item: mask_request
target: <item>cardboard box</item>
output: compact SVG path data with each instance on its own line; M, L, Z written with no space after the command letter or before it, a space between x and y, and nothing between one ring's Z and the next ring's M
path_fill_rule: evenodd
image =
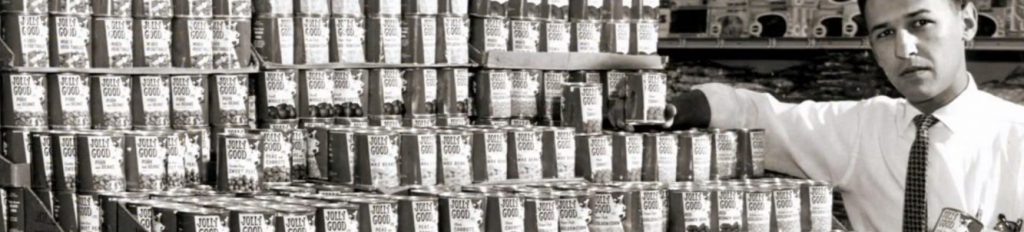
M750 17L749 13L746 7L734 7L732 8L710 8L708 11L708 22L707 33L709 37L730 38L745 38L750 36L748 28Z
M751 17L748 28L750 36L755 37L778 38L778 37L795 38L803 38L808 36L808 19L812 9L805 7L788 7L784 5L774 5L770 7L753 7L749 9Z
M710 16L709 18L710 9L704 7L682 7L669 10L663 10L660 19L659 33L660 37L709 37Z

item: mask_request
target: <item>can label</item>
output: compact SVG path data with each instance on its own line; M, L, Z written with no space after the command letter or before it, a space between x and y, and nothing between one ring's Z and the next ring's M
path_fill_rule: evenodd
M142 6L133 6L136 8L142 7L140 9L135 11L144 13L136 14L136 16L150 17L157 16L173 16L173 11L172 0L150 0L146 1L142 1Z
M710 231L709 225L711 224L710 218L711 206L710 197L708 192L682 192L683 204L683 212L684 210L683 224L686 231Z
M252 1L246 0L227 0L228 14L232 16L237 16L248 17L252 16L253 10Z
M201 161L210 161L209 154L209 134L205 131L198 131L194 132L190 132L185 134L182 157L183 169L185 173L185 183L190 184L198 184L201 180L200 171Z
M141 24L142 36L142 47L145 64L151 67L167 67L171 65L171 51L172 35L170 27L170 21L157 19L153 20L145 19L137 20ZM148 4L150 1L143 1Z
M437 159L438 155L437 140L437 136L430 134L426 134L424 135L419 135L417 140L419 141L418 145L420 158L420 180L423 185L437 185Z
M627 178L634 178L631 180L639 180L642 175L644 150L643 137L640 135L626 135L625 138L626 148L625 152L626 158L626 169L628 174ZM658 177L661 181L662 170L659 169ZM659 154L659 162L662 161L660 153ZM660 165L660 163L656 165Z
M335 107L340 110L339 116L344 117L360 117L364 116L365 101L367 94L366 76L358 70L341 70L334 73L334 89L332 96Z
M247 76L241 75L215 75L217 86L212 87L217 89L217 96L212 96L218 100L218 105L214 106L220 113L219 118L212 119L216 122L223 122L226 124L244 124L248 122L247 117L248 112L247 100L249 92Z
M562 84L566 83L567 79L568 79L566 73L556 72L545 72L543 75L544 86L542 95L544 96L545 106L541 115L543 117L550 117L554 120L554 116L560 114L560 108L555 108L554 106L563 95L563 89Z
M422 45L424 63L429 64L435 63L436 59L437 30L437 22L435 17L422 17L420 25ZM426 3L431 2L436 5L436 1L419 1L418 3L422 6Z
M511 78L511 94L512 116L522 118L534 118L537 114L537 95L539 94L540 86L540 79L539 72L525 71L515 71Z
M132 21L129 19L105 19L106 43L106 51L108 56L110 67L131 67L133 63L132 50L132 25Z
M507 179L507 154L506 137L504 133L496 132L498 133L487 133L485 136L486 156L487 170L487 180L503 180Z
M416 232L435 232L439 231L438 224L439 226L439 219L437 202L432 200L430 201L416 201L412 203L412 209L414 217L414 226Z
M167 154L167 150L159 139L159 137L151 136L139 136L135 138L135 146L136 164L131 164L138 168L139 189L152 190L161 190L165 188L163 183L166 173L165 163Z
M235 29L238 27L239 21L227 19L219 19L211 21L211 27L212 37L211 44L212 48L213 66L219 68L240 68L243 64L240 63L240 58L236 50L236 45L240 44L241 34Z
M719 178L728 178L736 176L737 149L736 136L734 133L718 133L713 135L715 136L716 166Z
M267 103L270 118L274 119L287 118L295 118L290 116L294 113L293 108L296 104L296 95L298 91L297 84L292 74L285 72L265 72Z
M524 223L525 217L525 211L522 199L513 197L498 198L498 207L500 211L501 223L501 231L524 231L525 227Z
M641 209L641 219L644 230L649 231L663 231L667 230L668 220L668 211L666 193L663 191L654 190L656 191L640 191Z
M212 40L212 32L209 20L188 20L188 36L189 41L188 46L190 57L190 67L208 67L212 66L213 49ZM193 3L197 1L189 1Z
M228 184L227 190L233 192L252 192L258 189L259 178L257 165L259 161L259 156L258 145L250 142L247 138L225 138L224 143L227 168L226 172Z
M615 70L606 72L605 83L608 89L606 93L605 97L618 96L623 95L619 93L620 88L618 88L623 81L627 80L627 73L620 71L613 71ZM640 90L644 90L645 88L641 86Z
M397 160L399 155L398 140L398 136L376 135L368 136L371 176L372 180L371 185L379 187L399 186L398 167Z
M538 21L520 20L511 20L512 51L533 52L538 52L538 45L540 41L539 29L539 25Z
M10 112L13 116L14 120L13 125L36 126L47 125L48 120L46 82L45 76L41 75L19 74L12 74L9 76L12 107L14 112Z
M152 228L153 223L154 219L153 217L154 215L153 208L150 206L138 205L134 205L134 209L132 213L136 216L141 226L145 228Z
M515 134L516 163L518 168L517 173L518 179L534 179L538 180L543 178L542 165L540 156L542 149L541 137L535 131L516 131Z
M602 111L603 99L601 95L601 88L581 88L581 100L580 104L582 120L581 123L587 128L593 129L588 131L598 130L599 132L602 121Z
M335 89L334 82L331 80L333 71L329 70L309 70L303 71L306 83L305 84L303 93L306 93L306 105L304 106L309 116L318 117L331 117L329 108L333 101L333 95L332 91Z
M764 167L766 151L767 144L765 131L750 131L750 142L752 167L752 171L754 176L764 176Z
M405 88L405 82L400 71L396 69L385 69L380 70L381 74L380 77L383 89L381 93L383 98L384 108L384 114L392 115L393 114L399 114L404 113L402 109L405 105L403 97L403 93Z
M78 194L77 199L78 223L79 231L84 232L101 232L101 215L103 214L102 209L99 205L99 200L96 195Z
M711 179L711 145L711 140L709 136L705 135L691 137L693 146L692 157L692 165L694 181L706 181Z
M667 78L659 73L649 72L642 74L642 89L643 99L641 119L645 121L649 120L654 121L664 121L665 113L667 89Z
M588 226L588 222L591 218L591 214L589 206L589 200L581 200L574 198L570 198L566 199L561 199L557 200L559 212L558 213L559 218L558 223L559 227L559 231L570 232L584 232L589 231Z
M630 32L630 23L613 23L614 29L614 33L613 37L614 41L613 53L625 54L629 52Z
M290 172L291 167L289 154L292 148L292 144L287 140L284 131L270 130L261 133L263 138L262 167L263 177L265 182L285 182L290 180L291 173Z
M678 146L676 136L665 134L667 135L660 135L656 137L657 143L656 151L658 158L658 180L665 182L675 182L676 178L678 162L677 163L678 153Z
M172 76L171 81L172 111L172 122L176 125L186 126L193 125L206 125L205 112L206 100L205 76Z
M469 61L468 53L469 39L469 29L464 18L460 17L442 17L444 27L445 49L445 54L443 54L448 62L448 63L459 64L468 63Z
M610 180L613 171L612 164L612 154L609 142L606 137L592 137L589 145L591 166L590 167L593 180Z
M331 5L332 9L331 10L332 14L336 15L363 16L363 7L358 0L332 0Z
M576 52L591 53L595 53L600 52L601 30L601 22L575 22L576 28ZM602 2L600 1L588 1L589 3L598 2Z
M615 196L612 194L595 194L591 200L592 220L589 226L592 231L605 232L618 231L622 231L624 227L623 222L626 217L626 206L624 202L623 196Z
M747 222L746 230L753 232L766 232L770 231L771 211L771 192L751 192L746 194L746 215L745 215ZM831 221L831 214L829 218Z
M383 63L401 63L402 37L402 30L399 18L380 18L381 30L380 41L383 53ZM389 1L381 1L385 3Z
M334 18L336 34L338 38L336 42L337 52L341 58L339 62L348 63L365 63L365 58L364 44L365 40L365 30L363 26L363 21L358 18L340 17ZM360 5L352 9L361 9Z
M492 103L492 110L494 111L492 117L497 118L506 118L511 116L511 82L507 72L491 72L489 80L490 84L490 99Z
M266 227L272 227L273 225L266 223L268 219L265 218L263 214L253 214L243 213L238 215L238 222L239 226L238 231L264 231Z
M90 25L88 17L73 16L55 16L53 19L56 26L56 38L54 38L57 44L56 51L58 62L58 67L64 67L83 68L90 67L91 63L88 49L89 39L91 35ZM90 4L86 3L87 7Z
M556 200L537 200L535 204L536 204L536 227L537 231L559 231L558 222L559 218L558 213L558 206Z
M295 35L294 20L291 18L277 18L278 35L277 33L279 48L280 49L279 53L281 57L281 64L294 64L295 57Z
M305 63L310 64L314 64L329 63L329 50L328 46L329 36L329 28L327 18L305 17L300 19L303 26L303 41L304 47Z
M778 229L779 231L792 232L796 232L801 231L800 212L801 202L798 190L792 189L788 189L786 190L778 190L774 192L774 204Z
M197 16L208 16L212 15L212 1L202 0L187 0L186 11L186 15Z
M546 40L547 48L546 52L569 52L569 47L571 35L570 34L570 25L565 22L552 21L546 23L546 37L545 35Z
M50 136L46 134L34 135L30 135L34 137L38 136L38 140L33 139L31 143L38 143L39 148L39 152L41 152L42 161L44 172L44 177L46 189L51 187L49 186L53 186L53 174L52 153L51 146L52 144ZM33 160L30 162L38 162L38 160Z
M719 229L727 231L738 230L742 226L743 198L743 193L739 191L722 190L718 192L717 204L718 209ZM799 216L797 212L797 222L798 224Z
M289 153L289 157L291 165L291 173L292 179L304 179L308 173L308 162L305 151L308 144L306 138L305 131L290 129L285 131L288 141L293 145ZM350 170L355 170L351 168L354 163L354 157L350 157Z
M315 230L315 226L313 221L305 215L286 215L282 217L284 227L284 231L308 231Z
M811 231L827 231L831 229L832 219L832 209L833 201L831 187L825 186L810 186L808 189L810 197L809 202L810 200L811 224Z
M163 145L167 150L165 165L166 169L165 177L164 181L168 189L184 187L185 185L185 177L184 152L184 148L181 140L178 135L173 135L171 136L165 136L162 140Z
M184 230L182 231L186 231L189 229L183 229L184 228L194 228L194 231L221 231L225 229L222 219L218 216L214 215L205 215L201 216L194 216L195 223L193 226L183 225L179 225L179 228Z
M358 213L349 210L341 209L324 209L324 232L353 232L358 231Z
M438 100L437 92L438 84L438 79L437 70L433 69L424 69L423 72L423 100L425 104L424 108L425 108L428 114L434 114L436 111L436 107Z
M576 147L573 130L559 130L555 132L556 160L557 161L556 174L557 178L571 178L575 177Z
M57 189L61 189L73 191L77 189L77 171L78 167L77 156L77 147L74 135L63 135L56 137L60 145L58 154L61 158L62 163L58 164L64 175L56 178L62 178L65 184L63 187L56 187Z
M93 178L93 185L96 190L101 192L108 191L124 191L125 185L123 150L123 141L109 136L87 136L89 147L89 170L92 174Z
M509 34L505 19L498 19L484 18L484 32L485 42L484 51L503 51L507 50L507 43Z
M159 76L140 76L138 79L141 90L142 112L146 115L144 125L163 126L167 126L170 115L170 84L166 78Z
M636 41L637 53L642 54L657 54L658 34L658 26L657 22L653 21L648 22L644 21L636 24Z
M463 185L470 184L472 180L470 160L471 154L471 145L470 143L471 137L457 134L440 134L438 137L440 146L440 154L443 173L444 184L453 185Z
M25 15L18 15L18 24L20 31L22 57L24 61L25 66L30 67L49 67L48 35L49 29L47 25L48 20L46 16ZM47 1L33 1L45 3Z
M481 224L485 221L483 206L481 205L481 201L469 199L450 199L448 216L450 214L450 231L456 232L480 232Z
M371 231L377 231L390 232L395 231L398 227L398 207L392 204L370 204L370 225Z

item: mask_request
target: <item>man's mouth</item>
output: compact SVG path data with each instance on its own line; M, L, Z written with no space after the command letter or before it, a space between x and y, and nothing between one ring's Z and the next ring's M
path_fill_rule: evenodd
M930 67L926 67L920 66L922 67L913 67L905 68L900 74L901 78L902 77L909 75L914 74L920 71L930 71L931 69Z

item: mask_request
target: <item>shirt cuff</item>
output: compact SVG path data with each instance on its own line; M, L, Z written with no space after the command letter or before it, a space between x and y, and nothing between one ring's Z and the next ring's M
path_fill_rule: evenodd
M709 120L707 125L711 127L724 128L743 128L742 117L738 117L745 114L742 111L743 107L740 102L735 89L726 85L718 83L712 83L694 86L693 89L698 90L706 97L706 102L708 109Z
M685 130L691 128L703 128L707 127L711 119L711 109L710 111L708 100L704 93L700 91L687 91L671 99L670 102L677 110L671 130Z

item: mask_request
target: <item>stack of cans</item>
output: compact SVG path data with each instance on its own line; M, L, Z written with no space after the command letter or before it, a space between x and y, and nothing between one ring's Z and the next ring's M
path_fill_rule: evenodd
M251 0L216 0L213 5L214 17L210 24L212 33L212 41L213 67L216 69L235 69L249 66L252 58L252 19L254 8Z

